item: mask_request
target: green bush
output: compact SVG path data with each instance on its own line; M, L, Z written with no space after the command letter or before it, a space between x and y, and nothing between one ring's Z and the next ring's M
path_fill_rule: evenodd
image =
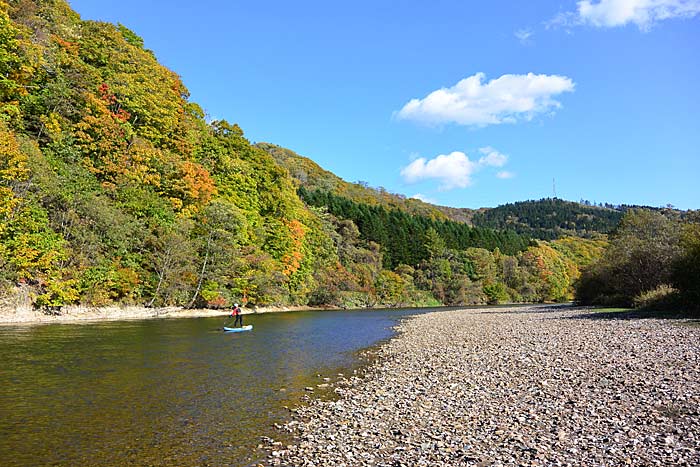
M507 302L510 298L507 292L505 285L500 282L483 286L483 291L487 298L487 304L497 304Z
M679 291L671 286L666 284L663 284L651 290L643 292L634 297L632 303L635 308L652 309L662 310L677 307L679 300Z

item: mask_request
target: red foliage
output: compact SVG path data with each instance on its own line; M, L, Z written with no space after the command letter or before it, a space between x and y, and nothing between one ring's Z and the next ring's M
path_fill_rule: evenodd
M77 44L63 39L57 35L53 35L52 38L57 45L58 45L65 50L71 53L77 53L78 49L78 48Z
M223 297L221 295L217 295L216 297L212 299L207 301L207 306L211 308L223 308L227 306L227 300Z
M122 108L115 94L110 92L109 87L106 83L102 83L99 87L98 90L100 97L105 103L108 107L110 111L112 117L122 122L127 122L131 117L131 113Z

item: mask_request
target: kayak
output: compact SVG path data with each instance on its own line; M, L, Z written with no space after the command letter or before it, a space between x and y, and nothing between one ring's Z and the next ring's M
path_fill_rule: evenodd
M224 327L223 330L226 332L237 332L252 331L253 327L252 325L246 325L246 326L235 328Z

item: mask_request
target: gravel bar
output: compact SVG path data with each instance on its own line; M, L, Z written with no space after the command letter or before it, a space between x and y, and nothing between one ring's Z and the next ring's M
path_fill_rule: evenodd
M446 311L416 316L401 322L398 335L376 351L376 359L366 370L335 383L336 401L310 397L307 404L294 410L293 420L280 428L293 434L296 444L287 446L269 439L271 465L298 466L581 466L637 466L700 465L700 327L667 320L645 319L632 320L608 319L580 308L529 307Z

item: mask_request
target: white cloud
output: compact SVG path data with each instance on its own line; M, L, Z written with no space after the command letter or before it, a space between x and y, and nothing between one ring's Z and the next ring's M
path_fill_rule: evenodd
M534 34L530 29L526 28L524 29L520 29L515 31L514 35L519 41L523 45L533 45L531 38Z
M465 152L455 151L447 155L439 155L432 159L428 160L422 157L414 160L400 171L406 183L415 183L425 180L434 179L440 181L439 190L449 190L457 188L466 188L472 184L472 176L481 169L488 167L503 167L509 158L492 147L488 146L478 149L483 156L477 161L471 161ZM432 202L420 197L420 193L412 197L428 202ZM499 172L513 176L508 172ZM509 176L501 177L497 174L501 178L510 178Z
M508 171L501 171L496 174L496 176L497 178L502 179L510 179L515 177L515 173Z
M434 199L424 195L421 193L417 193L413 195L409 198L416 199L417 199L424 202L432 204L437 204L437 203Z
M441 181L440 189L445 190L456 188L464 188L472 184L471 175L475 171L477 164L470 160L466 154L462 152L455 151L447 155L438 155L435 159L427 160L422 157L415 160L401 170L401 174L407 183L415 183L422 180L429 179L436 179Z
M700 0L582 0L577 2L577 10L573 12L561 13L548 23L549 26L569 26L586 24L597 27L612 27L623 26L633 22L641 31L647 31L657 22L673 18L690 18L700 14Z
M513 123L519 120L530 120L537 114L550 111L562 105L552 97L565 92L574 91L574 83L569 77L554 75L536 75L532 73L525 75L505 75L484 83L485 73L477 73L467 78L463 79L451 88L442 88L432 92L423 99L411 99L396 115L399 119L415 121L430 125L453 123L469 126L482 126L505 123Z
M500 167L504 166L506 163L508 158L493 148L489 146L485 147L478 150L484 155L479 160L479 164L487 166Z

